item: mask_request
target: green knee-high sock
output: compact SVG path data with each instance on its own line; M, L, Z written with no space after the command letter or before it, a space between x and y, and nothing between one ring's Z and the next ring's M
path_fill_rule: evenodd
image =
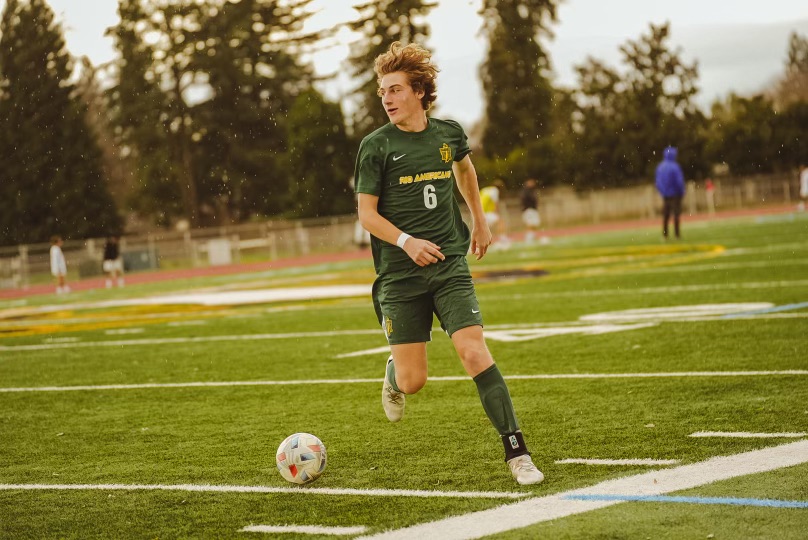
M496 364L494 364L473 378L478 390L483 407L488 417L501 436L509 435L519 430L519 426L507 386Z
M389 361L387 365L387 378L393 388L397 392L402 392L397 385L395 375L395 367L393 361Z

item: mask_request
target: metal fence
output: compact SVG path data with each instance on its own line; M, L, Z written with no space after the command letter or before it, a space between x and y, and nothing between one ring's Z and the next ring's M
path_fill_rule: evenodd
M125 270L129 272L163 268L182 268L229 264L247 261L271 260L313 254L335 253L353 249L358 241L355 214L329 218L288 221L274 220L185 231L160 231L144 235L128 235L122 238L120 244ZM649 218L659 214L661 202L652 184L637 187L581 192L561 187L542 190L539 195L539 208L544 228L626 219ZM727 178L715 181L714 210L718 211L796 202L798 195L798 178L783 175L740 179ZM18 288L50 280L49 243L0 248L0 288ZM71 279L101 275L104 239L94 238L85 240L67 240L62 247ZM703 183L689 182L682 210L691 215L711 212ZM505 197L503 217L511 233L522 229L521 214L518 199Z

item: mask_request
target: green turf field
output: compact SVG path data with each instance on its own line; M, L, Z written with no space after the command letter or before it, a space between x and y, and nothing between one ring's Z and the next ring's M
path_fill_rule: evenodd
M218 294L294 287L369 286L373 278L370 260L246 275L224 276L0 302L0 538L322 538L372 536L395 538L643 538L806 538L808 517L808 216L800 214L685 224L683 241L663 243L656 227L554 239L547 244L517 245L472 264L491 351L505 374L523 431L546 482L529 488L515 485L501 456L501 444L446 336L436 331L430 347L430 383L417 395L408 397L405 418L400 424L388 424L379 401L385 358L384 339L367 296L259 303L206 305L131 301L166 294ZM318 481L301 489L285 482L274 467L276 445L293 432L314 432L328 447L329 467ZM657 500L621 500L601 509L570 491L613 486L608 493L627 498L647 494L637 484L649 473L664 497ZM247 532L247 526L316 526L312 535L301 529ZM652 465L580 463L592 460L667 460ZM744 459L703 461L745 453Z

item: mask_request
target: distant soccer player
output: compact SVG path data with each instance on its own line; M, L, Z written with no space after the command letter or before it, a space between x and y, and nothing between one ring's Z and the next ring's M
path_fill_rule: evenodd
M525 237L526 242L532 242L534 238L535 232L539 227L541 222L538 206L537 183L535 179L531 178L525 182L520 198L522 207L522 220L527 230Z
M123 268L123 261L120 254L119 236L111 236L107 238L104 248L102 268L108 275L106 282L106 287L111 288L116 282L119 287L124 287Z
M416 44L404 46L397 42L374 61L380 97L390 122L364 138L359 149L355 173L360 223L372 234L371 244L377 278L372 289L376 314L389 342L392 354L387 363L381 400L388 419L394 423L402 419L406 395L418 392L427 382L427 342L431 340L433 311L450 337L467 373L474 379L486 413L503 440L506 461L518 484L531 484L543 481L543 475L533 464L523 438L505 381L486 346L482 329L483 322L466 258L470 246L477 259L483 258L493 240L483 212L475 169L472 163L466 135L458 122L428 118L426 112L435 100L437 67L431 62L431 53ZM465 226L452 190L455 182L469 207L474 225L471 231Z
M486 221L490 230L497 235L495 246L504 249L508 249L510 244L506 234L505 226L505 222L503 218L503 206L502 199L505 189L505 183L500 179L496 179L493 184L485 187L480 190L480 199Z

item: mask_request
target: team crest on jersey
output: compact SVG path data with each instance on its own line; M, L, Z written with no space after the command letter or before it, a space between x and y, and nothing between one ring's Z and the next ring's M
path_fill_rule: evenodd
M442 161L446 163L450 162L452 159L452 153L450 148L447 143L444 143L442 147L439 149L441 156Z

